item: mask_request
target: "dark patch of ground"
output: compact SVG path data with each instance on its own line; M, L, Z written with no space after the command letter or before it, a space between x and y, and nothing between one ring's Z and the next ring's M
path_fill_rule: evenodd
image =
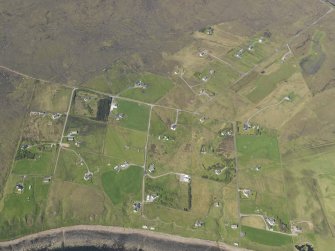
M73 1L61 0L57 1L49 0L14 0L0 2L0 65L4 65L32 75L48 79L66 82L71 81L81 83L112 64L118 59L126 59L129 63L153 72L165 72L172 66L171 62L162 62L162 52L175 52L191 41L191 32L202 28L208 25L223 22L231 22L234 27L233 32L245 35L250 35L270 27L273 35L279 32L283 35L293 34L297 31L289 25L300 18L312 17L323 8L321 4L317 1L312 0L272 1L261 0L257 1L247 0L187 0L183 1L175 0L166 1L160 0L87 0Z

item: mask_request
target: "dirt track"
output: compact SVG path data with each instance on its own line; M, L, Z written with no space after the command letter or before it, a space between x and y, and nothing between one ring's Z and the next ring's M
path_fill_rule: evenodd
M8 241L0 242L0 250L6 251L11 250L21 251L26 250L33 250L45 248L55 248L64 246L68 247L75 246L92 246L123 247L127 250L130 249L135 250L141 249L145 251L151 251L158 250L162 251L183 250L191 251L200 250L224 250L228 251L247 250L229 246L227 244L210 241L176 236L144 230L136 229L130 229L118 227L77 225L77 226L67 227L49 230Z

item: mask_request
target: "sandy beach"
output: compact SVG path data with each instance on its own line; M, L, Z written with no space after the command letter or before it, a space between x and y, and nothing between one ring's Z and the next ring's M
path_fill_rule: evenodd
M53 249L61 247L90 246L122 247L126 250L136 250L151 251L158 250L162 251L183 250L187 251L204 250L213 250L236 251L247 250L227 245L224 243L191 238L187 238L145 230L106 226L79 225L75 226L53 229L49 230L8 241L0 242L0 250L7 251L11 250L20 251L47 249Z

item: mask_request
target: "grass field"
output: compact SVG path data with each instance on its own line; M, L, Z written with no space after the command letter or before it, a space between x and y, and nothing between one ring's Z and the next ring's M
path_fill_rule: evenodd
M125 201L130 198L135 201L141 201L141 189L142 185L143 169L136 166L132 166L127 169L119 172L113 171L106 172L102 176L102 182L105 193L109 196L113 204L119 204Z
M128 161L126 162L142 165L144 161L144 149L146 141L146 133L118 126L108 125L104 148L104 154L110 156L120 159L120 161Z
M239 163L244 167L252 167L252 164L256 166L258 162L268 161L276 166L280 163L280 158L278 144L277 139L275 135L267 134L263 133L262 135L255 136L247 135L241 136L237 136L237 145L239 157ZM271 167L271 165L267 164L265 165Z
M155 74L149 73L145 73L139 75L137 80L140 80L146 84L147 84L147 88L146 89L138 88L130 88L121 94L121 96L138 100L150 103L154 103L164 96L164 95L168 93L169 91L173 86L173 85L172 81L167 78ZM135 83L134 81L133 86Z
M45 212L46 201L50 185L42 183L43 177L29 177L24 178L21 176L12 175L7 184L8 189L4 199L4 206L1 211L0 226L0 238L4 239L10 236L14 237L35 232L41 230L43 225L46 223ZM18 194L15 190L15 184L22 183L24 186L24 191Z
M16 160L14 164L13 173L21 175L49 175L52 173L52 169L54 166L55 156L56 150L56 146L51 147L50 145L45 145L41 144L43 145L34 146L28 149L30 151L35 154L35 158L33 159L24 159Z
M117 99L116 101L118 105L118 108L113 110L112 114L110 116L113 118L110 118L111 123L131 129L133 129L141 131L147 131L148 122L149 118L149 106L146 105L133 102L120 99ZM118 114L124 114L124 118L117 121L113 117L117 115Z
M78 131L78 133L75 137L75 141L69 141L65 139L62 141L71 145L76 151L81 152L90 152L100 154L103 152L103 146L105 138L106 133L107 125L106 123L98 122L85 118L70 116L67 123L66 127L65 136L74 131ZM74 146L74 142L80 142L80 147Z
M183 183L179 181L177 176L172 174L173 175L168 175L161 177L157 179L149 179L151 178L146 179L146 184L145 188L146 190L146 194L155 194L159 196L154 203L157 203L163 206L182 210L186 210L191 209L191 204L192 196L189 192L191 191L189 187L188 183Z
M133 86L137 78L136 72L130 67L123 62L119 61L107 68L101 73L98 74L86 82L84 85L90 88L103 92L110 93L115 95L128 88Z
M248 99L255 103L259 102L260 101L272 92L277 86L279 84L282 82L287 81L297 70L297 66L293 63L295 62L286 61L288 62L283 63L278 70L268 75L262 75L256 79L251 83L254 87L251 92L246 95Z
M245 238L253 242L254 242L265 245L272 246L282 246L283 249L288 248L290 249L290 245L292 245L292 237L287 235L281 234L276 233L264 230L254 228L246 226L242 226L242 230L245 234Z

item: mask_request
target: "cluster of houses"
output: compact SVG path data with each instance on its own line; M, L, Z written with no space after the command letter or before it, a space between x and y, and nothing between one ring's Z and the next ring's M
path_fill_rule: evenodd
M75 145L78 147L80 147L80 142L76 140L76 138L79 134L79 131L77 130L73 131L71 131L66 135L67 141L75 142Z
M146 202L149 203L154 202L159 196L156 194L148 194L146 197Z
M149 173L153 173L155 170L155 164L153 163L151 163L148 168Z
M208 27L207 27L203 29L203 33L207 34L208 35L213 35L214 33L214 28L210 26Z
M45 112L31 111L30 114L30 116L39 116L44 117L48 115L50 115L53 120L55 120L59 119L62 115L61 113L51 113Z
M215 92L211 91L207 89L204 88L200 90L199 93L200 96L204 96L211 97L215 96Z
M245 198L251 198L249 197L253 194L252 193L251 189L239 189L239 192L241 192L241 195Z
M166 135L159 135L158 138L158 140L169 141L174 141L174 138L170 136Z
M84 180L87 181L91 180L93 177L93 173L89 171L87 171L84 175Z
M208 51L207 50L203 50L199 52L199 57L204 57L208 55Z
M179 180L180 182L189 183L191 182L191 176L186 174L179 174Z
M128 169L127 168L131 165L126 161L123 163L115 166L114 169L115 170L118 172L122 170Z
M233 130L231 129L224 129L219 131L219 135L223 137L233 136Z
M15 188L18 193L22 193L24 190L24 185L21 183L17 183L19 184L16 184Z
M133 212L136 213L140 211L141 210L141 206L142 206L141 202L134 202L133 205Z
M265 39L263 38L265 37L260 37L257 41L252 43L248 45L247 50L248 51L250 52L254 50L254 44L258 42L259 43L263 43ZM239 50L235 53L235 56L236 58L241 59L246 50L243 48Z
M117 113L114 115L114 119L117 121L119 121L125 118L127 116L123 113ZM118 107L118 103L115 102L113 98L110 108L110 112L112 112L112 111L117 109Z
M134 89L135 88L147 89L148 85L142 81L141 80L137 80L134 85Z
M196 220L195 225L194 223L194 227L198 228L203 226L206 224L204 222L200 220Z
M154 231L156 229L153 227L148 227L147 225L143 225L142 228L142 229Z
M269 217L265 216L264 218L267 224L269 225L270 229L274 229L272 228L276 225L276 221L274 217Z
M177 125L178 124L174 123L172 125L171 123L170 129L174 131L177 129Z

